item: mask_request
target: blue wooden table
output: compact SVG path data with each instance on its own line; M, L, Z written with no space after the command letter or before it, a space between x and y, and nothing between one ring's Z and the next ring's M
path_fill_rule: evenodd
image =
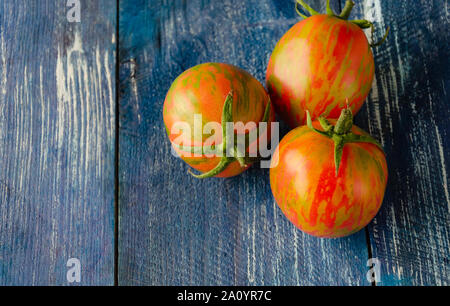
M447 0L411 1L358 0L350 17L371 19L379 30L375 35L381 38L383 28L390 26L391 31L385 44L374 50L376 73L371 93L355 121L380 141L385 149L389 167L389 182L381 211L366 229L343 239L318 239L302 233L287 220L275 203L270 190L268 170L254 167L235 178L198 180L187 174L188 166L171 154L162 119L162 108L165 95L172 81L187 68L206 61L225 62L242 67L263 83L270 53L280 37L301 18L295 13L293 0L188 0L97 0L93 1L37 0L0 0L0 285L265 285L449 285L450 177L450 106L450 58L449 6ZM78 259L81 277L79 282L68 277L72 268L70 258ZM81 6L79 23L68 17L68 13L79 2ZM367 275L373 264L380 270L375 282L369 282ZM311 6L325 13L325 0L310 0ZM336 12L343 8L344 0L336 0L331 3ZM289 130L282 124L283 135Z

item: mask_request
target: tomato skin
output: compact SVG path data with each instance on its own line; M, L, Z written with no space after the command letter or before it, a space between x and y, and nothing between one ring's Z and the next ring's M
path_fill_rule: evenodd
M203 63L184 71L172 84L165 98L163 110L163 118L170 141L173 143L175 139L181 140L185 143L189 143L193 146L202 146L212 134L203 134L201 129L209 122L221 123L223 105L228 94L233 90L233 101L232 110L234 122L242 122L246 124L250 122L258 123L262 121L266 106L270 99L263 86L252 76L247 72L235 66L223 63ZM204 155L200 156L184 156L178 148L173 147L185 162L195 169L201 172L207 172L216 167L220 160L217 156L208 157ZM215 177L229 177L237 175L246 170L250 165L242 168L237 161L233 161L224 171ZM171 128L177 122L187 122L192 130L190 139L179 133L171 133ZM275 117L273 109L271 109L267 131L261 136L270 139L270 123L274 121ZM202 118L202 126L194 126L194 114L200 114ZM214 142L219 145L222 141L221 133L215 133ZM199 133L201 142L195 141L194 133Z
M334 154L334 141L320 134L303 125L290 131L280 142L272 158L272 163L270 171L270 183L273 195L279 207L290 221L301 230L313 236L331 238L347 236L358 231L367 225L376 215L382 203L388 176L386 160L383 151L374 144L366 143L348 143L344 146L341 162L337 177L335 173ZM364 131L353 125L352 132L356 134L368 135ZM318 122L314 120L313 125L316 129L323 130Z
M266 74L267 87L276 111L292 128L304 124L306 119L305 111L309 110L313 120L321 115L328 118L338 118L341 110L347 106L346 99L354 115L359 111L371 88L374 72L374 64L373 55L364 32L356 25L336 17L318 14L302 20L289 29L276 45L270 58Z

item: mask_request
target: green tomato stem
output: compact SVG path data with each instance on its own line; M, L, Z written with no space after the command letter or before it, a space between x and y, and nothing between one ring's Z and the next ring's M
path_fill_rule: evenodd
M348 108L346 108L341 111L341 114L337 121L335 126L334 129L335 134L342 135L348 133L351 129L353 125L353 116L351 110Z
M326 12L328 16L335 16L335 15L330 5L330 0L327 0L326 7Z
M339 16L342 19L347 20L355 4L352 0L346 0L344 7Z
M374 38L373 40L374 34L374 27L373 23L366 20L351 20L350 22L358 26L362 29L365 29L370 28L371 30L371 42L368 44L372 47L377 47L383 44L385 41L388 35L390 28L391 27L387 27L385 33L381 39L377 42L374 42Z
M193 176L200 179L212 177L219 174L224 171L233 160L233 158L229 158L225 156L223 156L220 161L217 165L216 167L209 171L201 174L194 174L189 168L188 172Z
M370 22L366 20L351 20L350 22L358 26L362 29L364 29L369 28L373 26L373 23Z
M207 172L200 174L195 174L189 169L189 173L195 177L201 179L215 176L219 174L227 168L229 164L236 160L239 162L240 166L244 168L248 166L248 162L255 162L258 158L246 157L245 154L248 147L245 148L245 152L240 152L237 145L228 149L227 144L228 137L232 137L231 132L234 136L234 130L228 131L227 126L227 122L234 122L232 110L233 98L233 91L230 91L225 100L223 108L221 121L222 129L222 143L217 146L218 151L222 153L222 156L220 161L215 168ZM193 153L201 153L214 151L215 145L208 147L195 147L181 146L175 145L181 150ZM269 98L262 121L268 123L270 118L271 102ZM258 124L257 129L257 136L261 135L260 127ZM250 143L246 137L246 141L249 145Z
M233 122L232 106L233 100L233 91L231 90L227 96L225 100L223 108L221 121L222 129L222 143L221 145L223 149L221 159L217 166L209 171L201 174L195 175L189 168L189 173L195 177L200 179L212 177L220 173L226 169L229 164L233 161L234 157L228 157L226 153L227 149L227 142L228 132L226 123ZM203 146L202 148L203 152L204 150Z
M371 47L377 47L383 44L387 38L390 28L391 27L387 27L384 36L378 42L374 43L373 40L373 27L372 25L371 32L372 32L371 39L372 40L370 44Z
M313 127L311 117L309 111L307 111L307 125L310 129L319 134L329 138L334 141L334 152L335 174L337 177L345 144L350 143L356 143L361 142L374 144L383 151L383 149L379 143L372 137L367 135L360 135L352 133L351 129L353 125L353 116L350 109L346 108L341 111L341 114L336 123L335 126L331 125L325 118L319 117L318 119L324 131L319 130Z
M330 124L328 120L321 116L321 117L318 118L318 120L325 132L328 133L334 129L334 126Z
M365 20L350 20L350 22L358 26L363 29L371 28L371 42L368 44L372 47L377 47L384 43L388 35L389 31L389 27L387 28L383 37L380 41L374 43L373 36L374 26L372 22ZM331 8L330 4L330 0L327 0L326 7L326 14L329 16L336 17L347 21L355 4L352 0L346 0L344 7L340 14L336 15ZM299 5L312 16L319 14L318 12L313 9L307 4L302 0L296 0L295 9L298 15L305 19L309 17L302 13L301 12L298 7Z
M318 12L313 9L307 4L302 0L296 0L296 4L295 7L296 11L301 17L306 18L307 18L307 16L301 13L298 8L298 4L300 4L303 8L304 10L308 12L311 16L319 14Z

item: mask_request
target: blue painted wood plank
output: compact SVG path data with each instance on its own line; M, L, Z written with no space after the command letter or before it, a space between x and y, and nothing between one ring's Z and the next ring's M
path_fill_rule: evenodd
M269 55L278 40L299 18L294 14L294 1L251 0L246 1L120 1L120 129L119 146L120 150L119 187L119 284L126 285L296 285L354 284L370 285L366 278L368 252L364 230L345 239L328 240L311 237L296 229L284 216L275 204L270 190L268 170L255 167L235 178L198 180L186 174L188 168L179 158L172 157L162 118L162 108L165 95L172 81L187 68L206 61L226 62L243 67L263 83ZM310 1L312 6L323 9L324 1Z
M444 0L422 1L389 1L367 0L358 2L351 17L373 20L379 28L390 26L391 30L386 43L374 50L376 74L371 93L366 104L356 118L357 124L366 129L381 141L386 151L390 174L384 203L378 215L369 227L372 255L379 260L381 271L378 285L450 285L449 259L450 205L449 187L450 159L449 98L450 86L449 70L450 64L448 2Z
M115 55L116 0L81 1L81 23L69 23L66 16L68 10L67 1L18 1L0 0L0 285L67 285L68 258L79 258L81 266L81 282L73 284L90 285L113 285L114 239L114 170L115 118Z

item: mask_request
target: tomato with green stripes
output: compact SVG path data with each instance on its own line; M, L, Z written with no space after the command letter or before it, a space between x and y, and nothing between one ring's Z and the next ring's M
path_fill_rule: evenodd
M280 142L272 158L270 173L270 185L276 202L288 219L301 230L314 236L332 238L347 236L358 231L367 225L377 213L382 203L387 182L388 171L384 152L376 141L361 129L352 125L352 112L345 108L337 121L333 119L328 120L321 117L312 123L308 113L308 124L291 130Z
M268 93L260 83L247 72L235 66L223 63L204 63L191 68L185 71L175 79L167 93L163 108L163 118L167 133L174 150L185 162L202 173L197 175L190 173L199 178L212 177L228 177L243 173L259 156L259 148L270 141L270 127L275 117ZM229 129L226 128L227 122L231 124Z
M305 110L309 111L314 120L320 115L330 118L337 118L343 108L347 107L346 99L348 99L348 106L354 114L358 112L370 91L374 75L374 60L370 45L362 28L373 28L373 24L365 20L359 20L347 21L348 16L353 5L351 0L340 15L335 15L328 4L327 14L319 14L308 6L302 1L297 1L312 15L296 24L286 32L276 45L271 55L266 73L267 88L276 111L292 128L304 124L306 119Z

